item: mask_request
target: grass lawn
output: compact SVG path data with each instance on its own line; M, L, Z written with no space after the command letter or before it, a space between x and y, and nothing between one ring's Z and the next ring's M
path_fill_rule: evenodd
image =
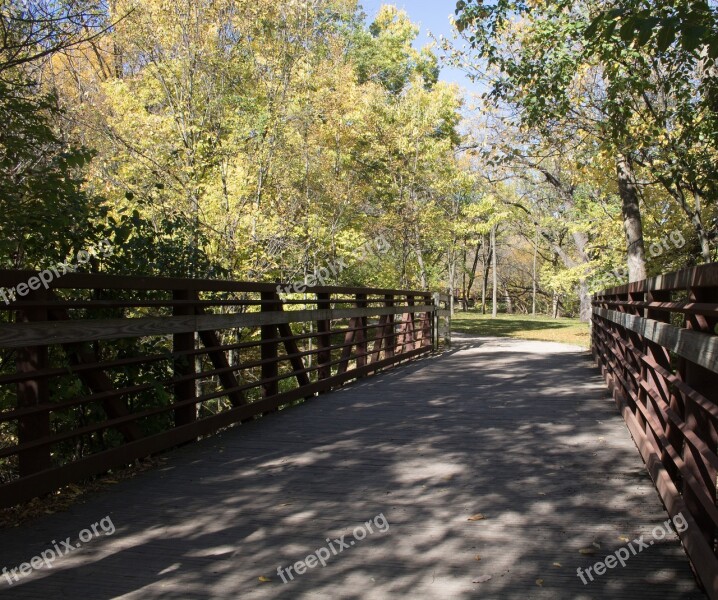
M585 348L590 348L590 337L588 323L583 323L576 319L561 318L556 319L546 316L514 315L499 314L495 320L491 316L472 311L466 312L456 311L452 323L452 331L459 333L491 337L507 337L511 338L557 342L581 346Z

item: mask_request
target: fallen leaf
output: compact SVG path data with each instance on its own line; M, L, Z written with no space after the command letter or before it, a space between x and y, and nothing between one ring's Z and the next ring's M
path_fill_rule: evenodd
M618 539L623 542L627 543L630 542L630 538L629 538L625 536L619 536Z
M261 582L271 582L271 579L264 576L261 576L257 579Z
M591 547L587 547L589 548L583 548L578 551L583 555L594 555L595 553L595 549Z
M541 587L543 586L544 579L537 579L536 582L537 585Z
M563 565L559 564L561 563L555 562L553 564L554 567L560 568Z
M477 579L472 582L475 583L482 583L487 581L491 579L493 577L489 575L484 575L477 578Z
M476 555L475 558L478 562L479 561L481 560L481 556L480 555Z
M478 521L483 520L486 518L483 514L479 513L476 514L472 516L467 519L469 521Z

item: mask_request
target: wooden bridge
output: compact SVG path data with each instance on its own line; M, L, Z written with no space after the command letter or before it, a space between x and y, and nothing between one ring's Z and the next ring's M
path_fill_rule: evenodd
M454 338L451 348L441 344L447 316L444 296L409 290L311 288L303 299L281 300L273 284L69 275L6 306L9 317L0 329L3 364L1 391L0 501L5 507L173 447L162 467L118 484L63 513L0 532L0 588L6 597L181 598L705 598L690 569L695 571L710 598L718 598L716 479L718 269L712 265L610 290L594 298L594 355L617 402L613 403L589 353L557 344L483 338ZM9 288L30 280L34 273L0 271L0 285Z

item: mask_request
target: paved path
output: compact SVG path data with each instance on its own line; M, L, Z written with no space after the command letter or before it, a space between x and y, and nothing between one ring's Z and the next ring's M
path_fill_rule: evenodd
M631 438L585 351L550 343L463 338L444 357L423 360L322 397L301 406L173 452L164 467L119 484L62 514L52 515L24 527L0 532L0 566L13 568L36 555L69 537L75 546L79 532L108 516L116 530L110 537L102 534L55 561L53 569L37 570L11 587L0 577L0 596L4 599L106 598L347 599L630 599L639 598L702 599L674 533L585 585L575 574L578 567L585 569L643 534L645 541L667 518ZM284 584L276 572L326 545L329 560ZM346 550L334 541L343 535ZM467 520L480 512L485 519Z

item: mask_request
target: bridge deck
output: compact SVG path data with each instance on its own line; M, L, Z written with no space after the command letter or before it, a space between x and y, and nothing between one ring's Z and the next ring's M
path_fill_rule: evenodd
M448 354L374 377L279 415L272 416L171 453L165 467L121 483L62 514L48 516L33 524L0 532L0 567L14 568L69 536L77 544L78 533L109 514L117 532L96 538L11 586L0 577L2 598L292 598L448 598L545 599L636 598L702 599L674 533L585 585L576 574L642 535L652 541L651 531L667 518L628 432L585 352L553 344L507 340L464 339ZM276 568L290 566L343 534L349 547L283 585ZM361 541L354 540L354 529L373 518L372 531ZM480 512L485 519L467 520Z

